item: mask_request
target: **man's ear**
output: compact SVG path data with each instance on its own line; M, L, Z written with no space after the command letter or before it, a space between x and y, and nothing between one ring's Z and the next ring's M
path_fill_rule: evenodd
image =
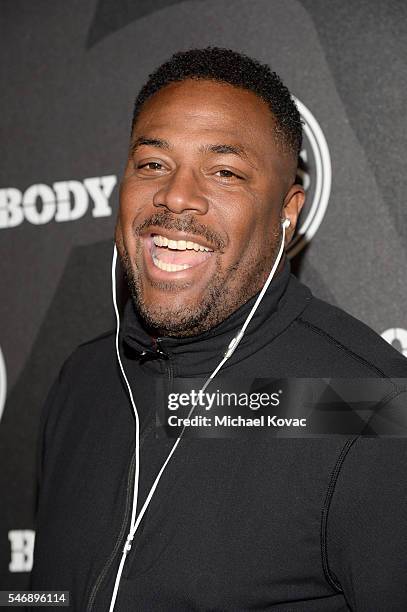
M305 201L305 193L303 187L298 184L293 184L285 196L282 211L282 218L288 218L290 221L290 225L286 232L285 244L288 245L292 238L294 233L300 212Z

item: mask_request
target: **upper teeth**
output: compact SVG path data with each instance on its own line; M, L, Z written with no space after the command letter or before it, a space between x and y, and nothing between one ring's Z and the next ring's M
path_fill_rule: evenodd
M208 248L191 241L179 240L170 240L166 237L161 235L154 235L153 240L154 244L158 246L162 246L177 250L186 250L188 249L198 251L212 251Z

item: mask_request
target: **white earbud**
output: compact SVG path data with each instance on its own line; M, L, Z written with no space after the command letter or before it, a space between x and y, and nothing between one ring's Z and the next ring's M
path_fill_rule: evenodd
M284 219L282 219L282 224L285 229L287 229L290 225L291 224L290 219L286 218Z

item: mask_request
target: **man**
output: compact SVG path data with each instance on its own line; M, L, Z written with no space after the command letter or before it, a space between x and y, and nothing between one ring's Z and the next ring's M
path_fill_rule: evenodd
M407 453L405 441L352 436L284 439L266 436L228 439L164 438L156 436L156 414L179 378L207 379L222 362L225 374L238 378L382 378L389 389L386 399L404 408L407 392L390 379L407 377L407 361L369 328L341 310L318 299L290 273L289 260L283 255L273 277L283 242L291 240L304 199L303 189L295 180L301 141L301 119L287 89L268 67L230 50L210 48L176 54L152 74L136 100L128 161L121 187L115 242L132 291L120 324L116 360L114 331L81 346L69 357L52 389L44 411L40 455L40 492L32 588L69 590L74 610L278 610L282 611L405 610L407 605L406 569L407 527L405 472ZM267 279L273 279L259 304L257 299Z

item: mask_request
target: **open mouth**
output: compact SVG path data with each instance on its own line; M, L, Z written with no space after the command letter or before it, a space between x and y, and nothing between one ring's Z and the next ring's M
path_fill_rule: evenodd
M154 266L166 272L172 273L177 272L198 266L211 257L213 250L205 244L187 239L178 239L170 238L161 234L154 233L150 235L151 237L151 243L150 252Z

